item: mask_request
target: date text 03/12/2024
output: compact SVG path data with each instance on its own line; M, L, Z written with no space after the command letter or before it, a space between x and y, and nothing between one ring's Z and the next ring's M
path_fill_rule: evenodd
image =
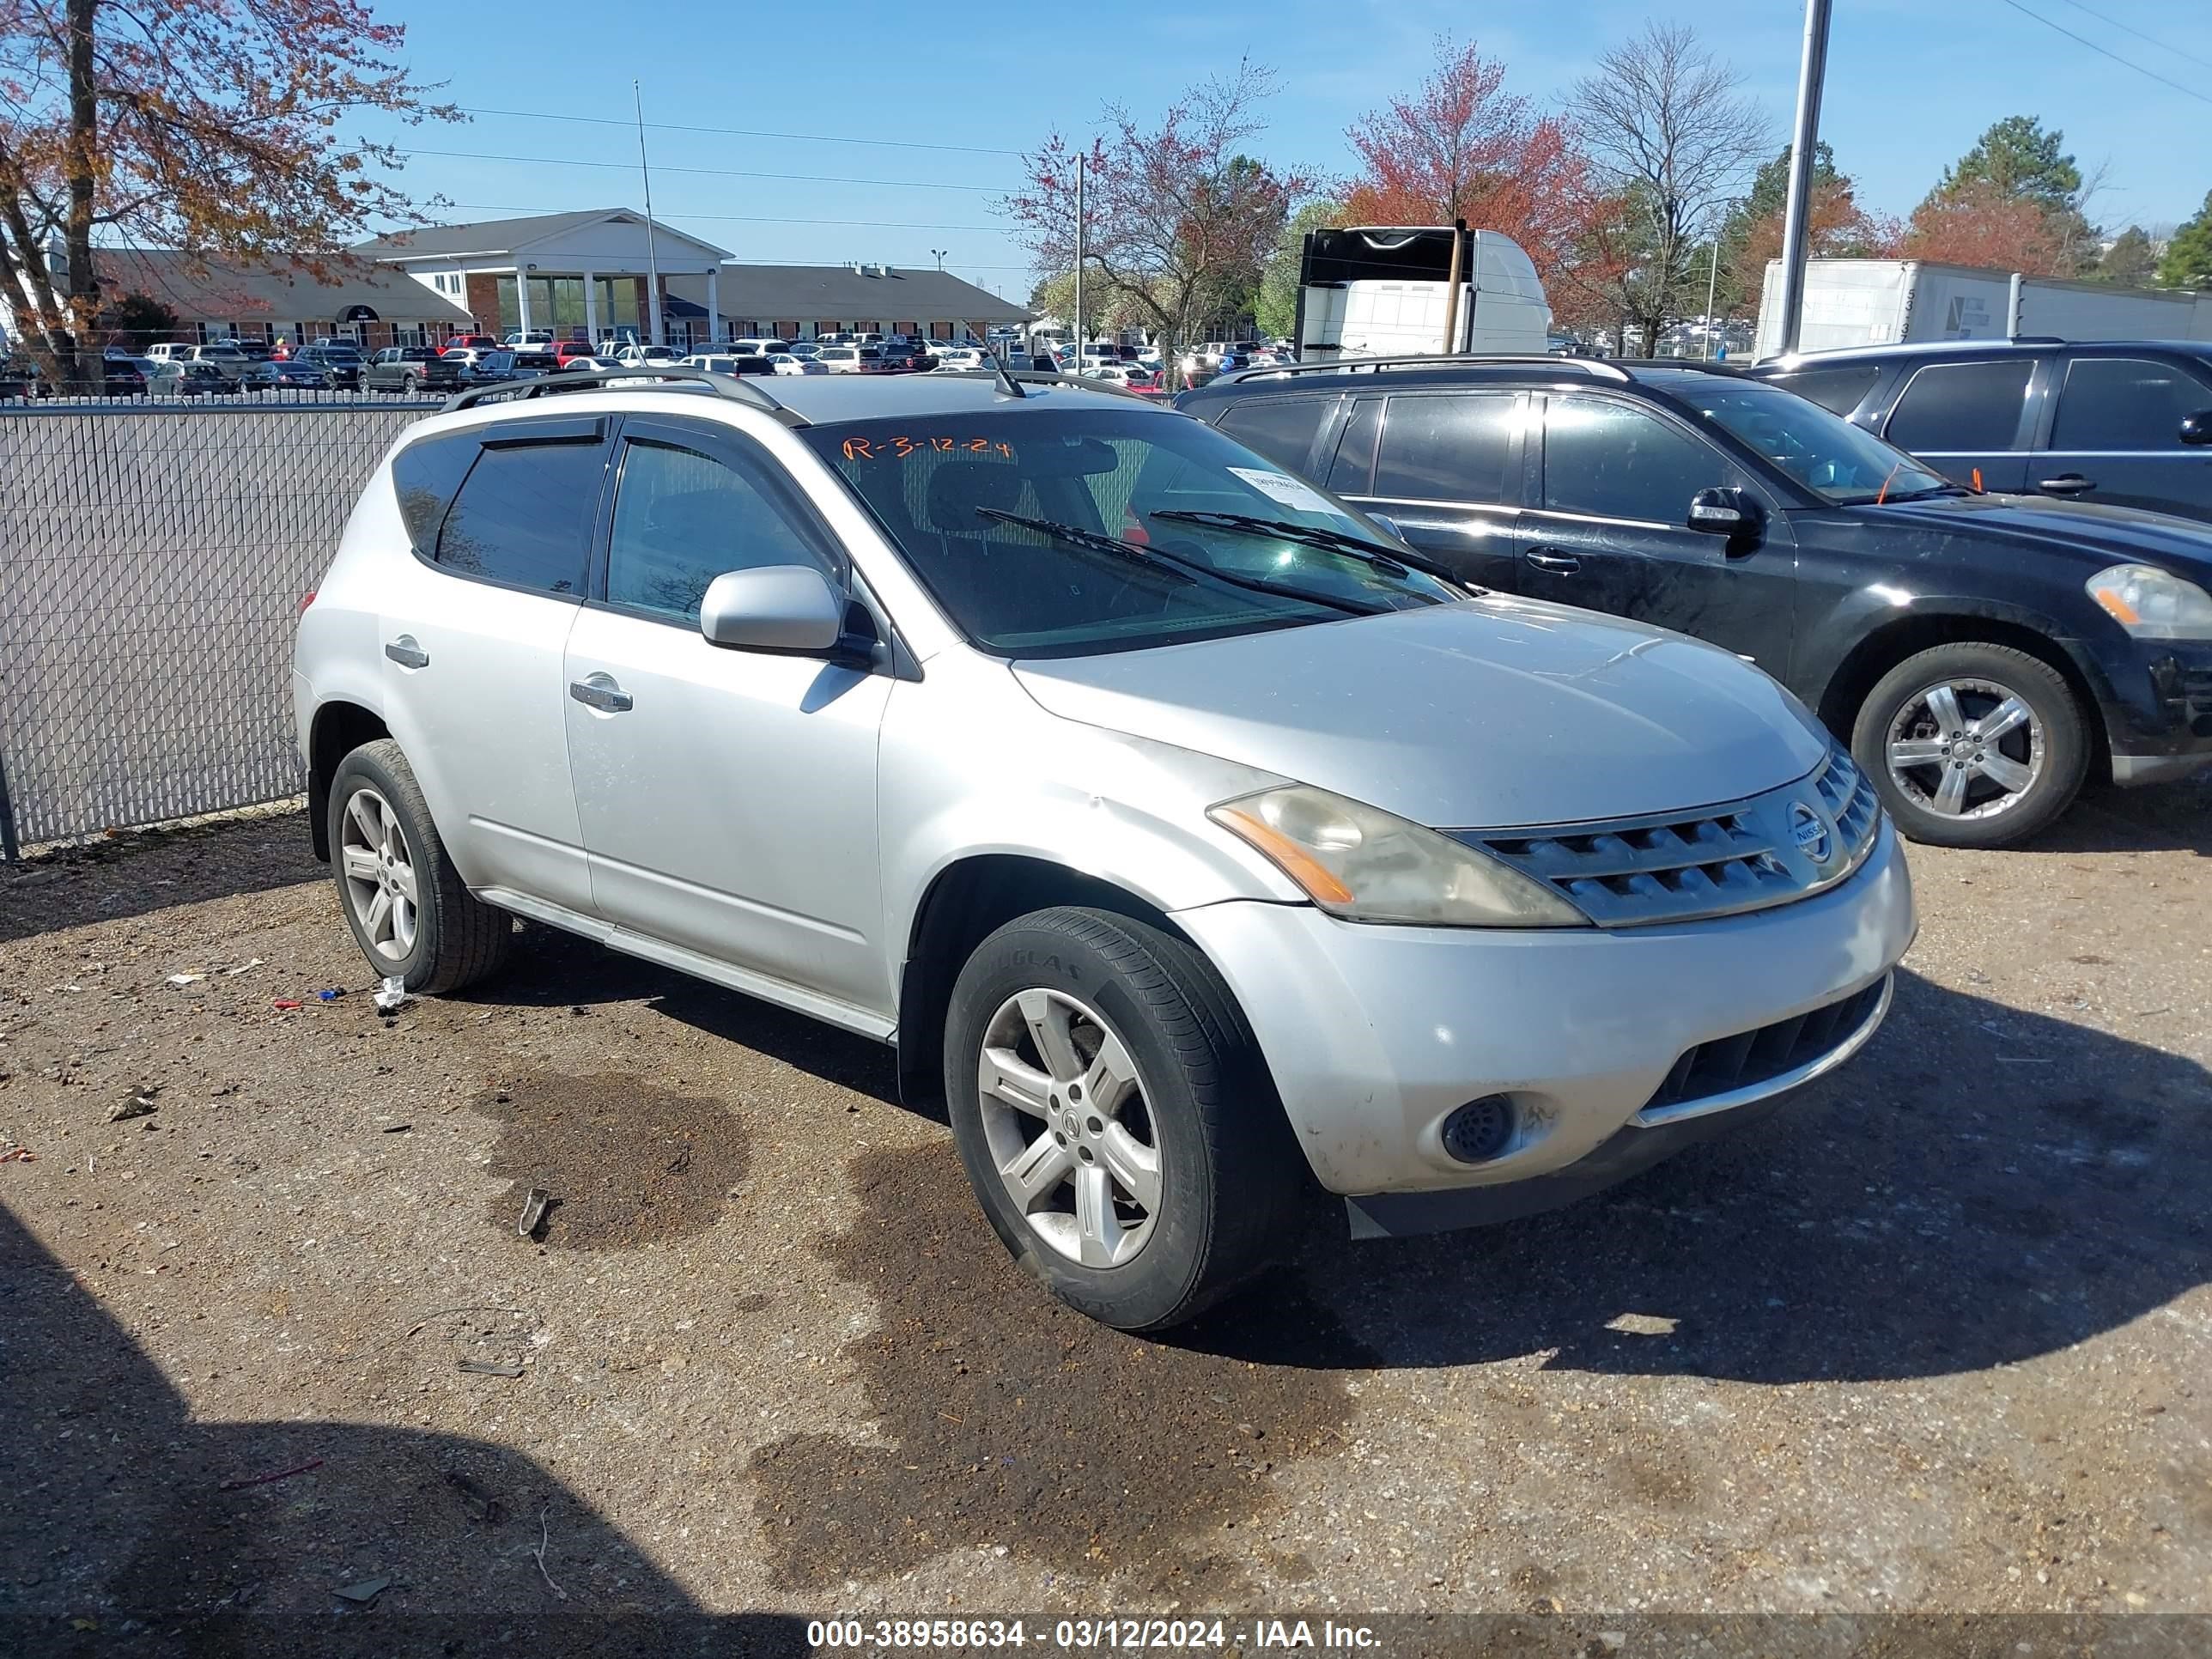
M1371 1650L1380 1639L1369 1626L1300 1620L1106 1619L935 1619L928 1620L830 1620L809 1622L807 1641L817 1651L847 1649L862 1650L1022 1649L1029 1646L1067 1652L1199 1650Z

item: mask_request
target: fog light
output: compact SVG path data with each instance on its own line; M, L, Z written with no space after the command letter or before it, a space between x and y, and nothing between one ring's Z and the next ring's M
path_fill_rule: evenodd
M1492 1095L1472 1100L1455 1110L1444 1121L1441 1133L1443 1149L1457 1161L1471 1164L1487 1162L1503 1154L1512 1137L1516 1116L1510 1098L1503 1095Z

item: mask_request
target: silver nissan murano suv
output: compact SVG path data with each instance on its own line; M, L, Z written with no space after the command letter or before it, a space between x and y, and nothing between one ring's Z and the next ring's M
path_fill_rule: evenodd
M1726 652L1621 619L1457 587L1394 535L1200 422L1102 388L998 374L754 381L657 366L470 392L404 434L370 481L298 629L294 688L316 842L369 963L421 994L449 992L495 971L526 917L893 1044L908 1097L943 1100L981 1207L1012 1253L1074 1307L1130 1330L1179 1322L1289 1249L1310 1193L1340 1194L1357 1234L1416 1232L1514 1217L1596 1190L1843 1064L1877 1030L1915 915L1901 846L1850 757L1784 689Z

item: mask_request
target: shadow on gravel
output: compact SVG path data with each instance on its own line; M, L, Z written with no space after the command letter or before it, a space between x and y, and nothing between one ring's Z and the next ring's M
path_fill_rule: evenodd
M161 908L328 878L328 868L313 858L304 811L291 811L167 830L150 830L57 849L15 864L0 864L0 943L64 928L120 920Z
M2127 790L2107 787L2090 789L2049 830L2014 849L2014 853L2088 853L2182 850L2212 858L2212 776Z
M395 1654L586 1654L660 1659L696 1653L778 1659L808 1653L802 1618L770 1613L712 1616L649 1564L623 1534L529 1458L497 1445L427 1432L323 1422L195 1422L162 1376L73 1276L0 1208L0 1397L8 1401L9 1428L0 1453L0 1651L21 1655L299 1656L382 1659ZM388 1580L363 1606L333 1593ZM317 1461L319 1466L276 1481L240 1485ZM565 1593L556 1599L534 1553L544 1538L544 1571Z
M1304 1261L1311 1292L1389 1365L1445 1365L1557 1351L1551 1366L1627 1374L1683 1374L1777 1383L1816 1379L1899 1379L1978 1370L2051 1352L2134 1321L2212 1277L2212 1074L2188 1060L2094 1030L1950 992L1904 973L1887 1027L1857 1061L1760 1123L1695 1148L1614 1191L1550 1215L1481 1231L1407 1241L1316 1243Z

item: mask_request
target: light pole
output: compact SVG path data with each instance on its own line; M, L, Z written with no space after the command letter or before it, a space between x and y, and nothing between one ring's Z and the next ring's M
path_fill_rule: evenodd
M648 304L647 319L648 342L656 344L662 343L660 291L659 286L655 237L640 83L634 79L633 84L644 197L648 260Z
M944 261L948 251L945 250L930 250L936 261L938 271L941 273L944 269Z
M1784 222L1780 312L1777 355L1786 356L1796 352L1799 345L1809 239L1810 199L1830 24L1831 0L1807 0L1806 21Z

